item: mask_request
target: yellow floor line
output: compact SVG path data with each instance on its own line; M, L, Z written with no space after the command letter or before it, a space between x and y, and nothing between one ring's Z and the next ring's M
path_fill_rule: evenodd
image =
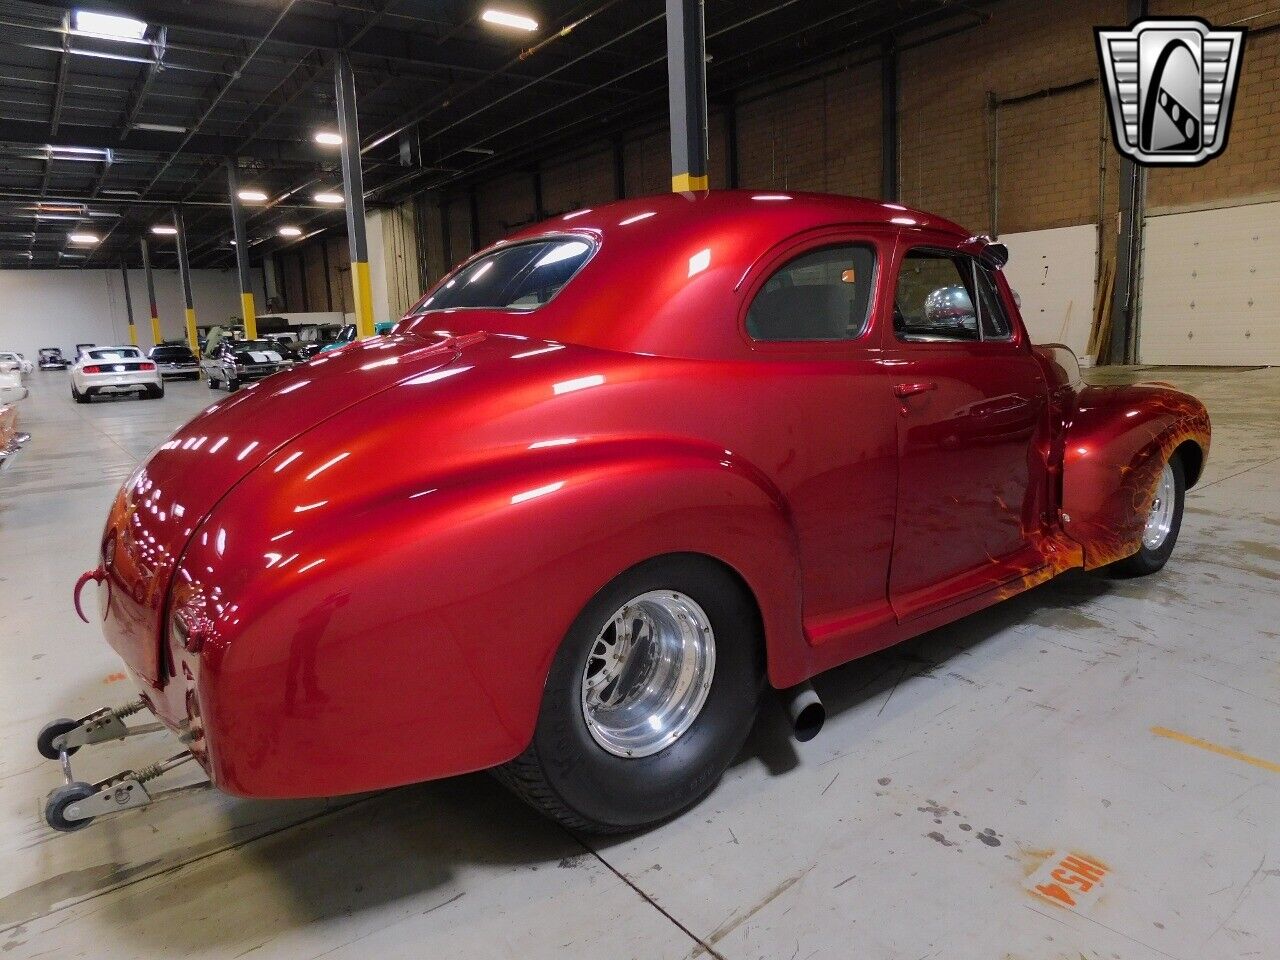
M1183 733L1159 726L1150 728L1153 734L1206 750L1227 757L1238 760L1256 767L1275 773L1280 773L1280 764L1253 756Z

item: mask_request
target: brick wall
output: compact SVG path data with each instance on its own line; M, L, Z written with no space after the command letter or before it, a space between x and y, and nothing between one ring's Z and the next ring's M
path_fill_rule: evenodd
M947 216L978 232L992 226L992 176L997 181L998 230L1005 233L1102 222L1102 257L1112 256L1118 205L1118 157L1110 141L1092 27L1125 23L1125 0L1056 0L1052 5L1006 0L988 7L988 23L901 53L899 171L903 201ZM847 65L866 54L854 53L839 62L811 67L803 78L782 77L764 87L739 91L738 117L739 183L746 188L813 190L877 197L880 183L880 62ZM1250 36L1227 154L1195 170L1151 171L1147 204L1152 211L1280 197L1280 29ZM553 213L610 200L614 197L612 145L580 145L572 155L542 158L544 208ZM669 136L664 126L632 131L622 137L626 196L665 192L670 186ZM481 242L501 236L503 226L531 218L533 199L528 174L505 177L479 187ZM1152 15L1196 14L1222 26L1248 17L1251 28L1278 22L1275 0L1151 0ZM443 201L453 232L448 261L453 264L471 251L467 199L461 195ZM726 186L728 149L723 115L712 114L710 139L712 187ZM1005 101L993 114L987 107L988 92ZM921 36L906 35L900 39L905 48Z

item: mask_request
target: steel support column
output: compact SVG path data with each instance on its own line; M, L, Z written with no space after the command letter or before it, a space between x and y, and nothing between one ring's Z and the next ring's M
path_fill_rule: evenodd
M132 345L138 346L138 339L132 304L127 266L122 259L120 266L123 287L123 291L128 327L129 340Z
M1116 266L1111 307L1111 333L1106 360L1113 365L1136 362L1138 310L1138 291L1140 283L1140 258L1142 242L1142 227L1145 215L1146 171L1127 157L1121 156L1119 166L1119 208L1116 244ZM1126 11L1130 23L1147 15L1147 0L1127 0Z
M708 136L705 40L703 0L666 0L667 50L673 192L703 191L709 188Z
M155 291L154 278L150 257L149 244L145 237L139 240L148 296L150 321L153 338L153 345L158 345L162 339L161 330Z
M240 290L245 337L249 339L257 339L256 311L252 289L249 262L249 253L243 208L238 195L238 174L235 159L228 159L226 163L228 179L228 189L232 218L238 278Z
M342 166L357 334L361 338L373 336L374 330L372 295L365 215L364 192L354 76L348 56L343 52L335 56L335 92L340 134L342 138Z
M881 94L882 108L881 131L881 198L885 200L898 200L900 191L898 142L899 138L898 80L899 70L897 44L891 39L885 43L881 60Z
M180 208L175 207L173 211L173 225L176 230L176 241L180 278L184 299L184 309L185 327L189 348L199 356L198 336L191 281L189 258L184 219Z

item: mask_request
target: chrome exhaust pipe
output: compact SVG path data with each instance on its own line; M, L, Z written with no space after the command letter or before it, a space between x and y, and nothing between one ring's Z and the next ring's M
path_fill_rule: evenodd
M825 707L811 683L806 682L779 692L784 701L795 739L800 742L806 742L813 739L821 730L825 721L826 713Z

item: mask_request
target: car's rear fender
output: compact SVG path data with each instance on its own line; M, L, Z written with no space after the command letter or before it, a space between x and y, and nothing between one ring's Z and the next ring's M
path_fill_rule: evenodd
M1176 452L1186 460L1188 487L1195 482L1208 454L1211 430L1207 412L1200 400L1162 384L1142 384L1126 386L1080 388L1074 407L1067 412L1063 462L1062 510L1065 530L1084 548L1086 570L1096 568L1132 555L1141 547L1141 536L1163 465Z
M326 498L321 477L284 483L270 461L240 484L198 531L180 565L172 606L209 626L198 656L175 648L176 674L187 679L189 708L200 717L213 778L229 791L254 796L300 796L352 792L466 772L502 763L522 751L532 736L547 672L561 640L592 595L615 575L655 555L690 552L711 556L733 569L756 597L765 629L772 677L807 676L800 625L800 590L795 538L779 495L751 465L703 444L657 439L628 439L535 450L412 481L369 474L332 512L319 507L290 514L287 528L277 521L281 496L305 508Z

